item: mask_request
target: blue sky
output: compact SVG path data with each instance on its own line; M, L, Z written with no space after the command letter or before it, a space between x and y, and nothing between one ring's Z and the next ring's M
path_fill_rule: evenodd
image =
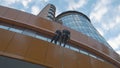
M0 0L0 5L1 5L17 9L23 11L34 14L35 15L37 15L43 7L49 3L54 4L56 6L57 10L56 15L57 15L65 11L74 10L84 13L86 15L91 19L92 23L95 27L100 33L114 49L115 51L116 49L116 52L120 54L120 1L118 0Z

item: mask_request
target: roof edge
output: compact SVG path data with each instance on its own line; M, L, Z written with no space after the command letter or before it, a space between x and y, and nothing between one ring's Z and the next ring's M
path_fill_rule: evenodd
M56 17L56 21L59 17L60 18L64 15L68 13L75 13L83 15L86 19L88 19L89 22L91 22L90 18L89 20L89 17L82 13L77 11L66 11L64 12L63 12Z

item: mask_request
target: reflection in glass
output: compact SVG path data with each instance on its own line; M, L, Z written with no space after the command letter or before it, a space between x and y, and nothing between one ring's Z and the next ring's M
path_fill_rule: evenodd
M91 22L88 17L83 14L79 12L74 11L76 12L72 11L74 12L70 11L67 11L69 12L65 12L61 14L57 17L56 16L56 20L60 21L58 20L62 21L62 24L70 28L82 33L100 42L101 43L105 44L106 46L110 47L108 43L106 41L99 33L94 27L91 23Z
M21 33L25 30L22 28L18 27L14 26L14 27L9 28L9 30L17 33Z

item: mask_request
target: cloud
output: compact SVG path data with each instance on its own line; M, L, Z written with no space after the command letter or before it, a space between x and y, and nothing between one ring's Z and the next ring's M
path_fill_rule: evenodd
M28 8L28 4L33 1L31 0L1 0L2 4L1 2L2 5L10 7L11 6L12 8L11 4L12 5L16 7L15 5L18 3L21 3L24 7Z
M42 0L45 2L49 2L49 0Z
M108 12L108 6L107 6L110 2L110 0L99 0L94 6L94 7L91 13L90 14L90 18L93 20L100 21L104 15Z
M21 2L24 7L28 7L28 4L33 1L31 0L21 0Z
M109 30L114 28L118 25L120 25L120 16L115 16L117 17L113 18L113 20L110 24L106 24Z
M40 11L39 7L37 6L32 6L31 11L31 13L37 15Z
M84 6L87 2L87 0L80 0L77 2L74 1L76 0L67 0L68 2L68 10L75 10Z
M110 17L105 19L106 20L100 21L100 22L102 26L101 26L103 30L107 32L107 31L111 31L110 30L115 28L119 28L118 24L119 26L120 24L120 13L119 6L113 9L114 11L111 12L106 14L106 16Z
M111 13L108 14L108 16L110 16L109 20L107 20L108 23L104 23L105 27L102 28L106 29L107 26L107 30L115 29L114 28L119 25L120 25L120 5L117 7L113 9L114 11ZM113 16L112 18L111 15ZM110 14L112 14L110 15ZM102 23L103 24L103 23Z
M105 7L100 6L102 7L98 10L93 11L90 16L91 19L93 19L93 18L98 21L100 21L104 14L107 13L108 9Z
M41 10L42 9L48 4L46 3L50 1L48 0L36 0L38 1L34 1L35 2L31 5L30 10L31 8L31 13L35 15L37 15ZM32 0L32 1L33 1L33 0Z
M108 43L112 46L114 50L118 50L119 49L120 51L120 33L119 35L115 37L108 40Z
M20 0L2 0L0 1L2 5L7 6L8 6Z
M116 1L108 0L99 0L95 5L94 3L93 9L90 14L90 16L89 14L91 20L93 24L93 25L97 25L94 27L96 27L99 33L103 36L104 36L105 39L107 39L107 41L111 46L114 50L116 50L117 53L119 49L119 55L120 53L120 41L119 43L120 38L120 34L117 29L118 29L120 28L119 24L120 26L120 5L114 5L112 4ZM117 32L115 33L119 33L117 34L115 34L111 31Z
M120 50L119 51L115 51L120 55Z

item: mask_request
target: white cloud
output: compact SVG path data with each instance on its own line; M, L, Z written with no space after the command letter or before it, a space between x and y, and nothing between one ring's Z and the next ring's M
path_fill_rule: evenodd
M37 15L40 11L43 7L44 8L49 0L36 0L38 1L34 1L34 5L32 5L31 9L31 13Z
M33 6L31 9L32 14L33 14L37 15L40 11L39 7L37 6Z
M113 22L109 24L109 29L113 29L115 26L120 25L120 16L116 16L113 21Z
M10 4L14 3L20 0L3 0L6 2Z
M50 0L43 0L44 2L48 2Z
M115 37L108 40L108 43L112 46L114 50L119 49L120 49L120 33L119 35Z
M57 10L55 14L56 17L58 15L62 12L59 10Z
M28 7L28 4L33 0L1 0L2 4L2 5L10 7L9 6L16 3L23 3L21 4L25 7Z
M0 4L8 6L20 0L1 0L2 3Z
M73 0L67 0L68 2L68 10L75 10L84 6L87 2L87 0L80 0L77 2L76 2Z
M100 9L95 11L91 13L90 18L93 19L93 18L97 20L98 21L100 21L104 14L107 13L108 9L105 7L101 7Z
M24 7L28 7L28 4L33 0L21 0L21 4L22 3Z
M94 9L93 10L90 14L90 18L93 20L100 21L104 15L108 12L108 6L107 5L112 1L108 0L100 0L94 5Z
M111 20L106 20L107 23L103 22L101 22L101 25L103 26L101 26L104 31L110 31L112 29L116 28L116 26L120 25L120 16L118 15L116 16L115 14L114 18L110 19Z
M120 50L119 51L115 51L120 55Z

